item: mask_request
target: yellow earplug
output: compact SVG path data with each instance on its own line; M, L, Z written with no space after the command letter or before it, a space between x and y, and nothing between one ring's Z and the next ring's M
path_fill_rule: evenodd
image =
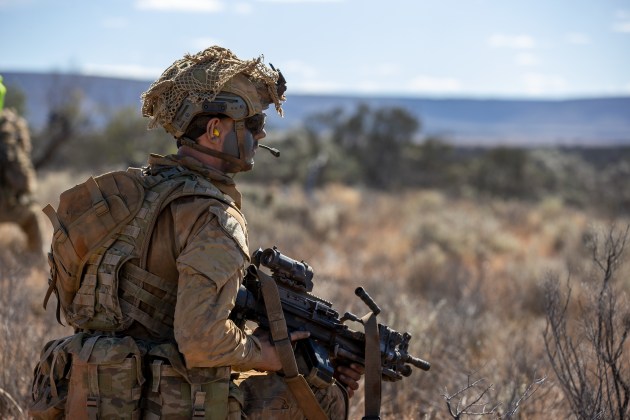
M216 128L214 129L213 130L213 134L216 138L217 137L221 134L220 133Z

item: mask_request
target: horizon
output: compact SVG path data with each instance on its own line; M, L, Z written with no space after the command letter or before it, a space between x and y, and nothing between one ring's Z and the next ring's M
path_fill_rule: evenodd
M373 109L397 108L403 109L422 123L421 137L432 136L446 137L458 142L525 144L553 143L557 144L598 143L630 144L630 97L607 97L552 100L545 98L508 99L504 98L441 98L422 96L411 97L344 94L337 92L333 94L290 94L284 106L286 119L271 118L269 122L276 130L299 126L309 116L329 110L337 109L346 116L362 103ZM84 111L96 125L104 124L119 110L133 108L139 117L141 93L149 87L150 81L107 76L89 76L61 73L10 73L4 73L7 86L14 87L25 94L25 115L34 128L43 127L56 100L72 96L77 89Z
M11 42L1 43L2 68L6 71L73 73L138 80L154 80L175 60L214 44L225 46L245 60L264 54L265 61L282 70L293 94L322 95L499 99L570 100L575 98L622 97L630 95L630 5L627 0L611 2L593 2L589 0L534 0L507 4L498 0L458 0L404 2L395 0L385 5L375 0L264 0L112 0L108 3L60 1L51 3L40 0L0 0L0 9L4 16L0 37Z
M357 92L327 92L323 93L305 92L290 92L291 96L296 95L309 97L327 97L379 99L427 100L446 101L512 101L517 102L521 101L526 102L560 102L599 100L630 99L630 92L624 92L617 94L594 96L561 97L501 96L469 96L461 95L413 94L404 94ZM125 77L124 75L90 74L68 71L34 71L15 69L6 69L0 68L0 76L7 74L38 75L44 76L49 75L60 75L74 77L96 78L147 83L147 88L154 80L144 77Z

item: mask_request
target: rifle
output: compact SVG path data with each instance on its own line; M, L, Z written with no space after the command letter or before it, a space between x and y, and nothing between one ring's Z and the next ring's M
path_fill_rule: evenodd
M360 318L347 311L341 318L338 312L334 310L331 303L312 294L314 273L311 267L304 261L299 262L281 253L274 247L265 250L259 249L253 253L252 260L238 293L235 305L230 317L237 325L243 327L246 321L253 321L261 327L270 329L270 325L264 300L260 278L264 274L259 270L261 265L271 270L271 278L275 281L288 331L310 331L310 338L296 342L294 351L300 373L309 379L329 383L333 382L334 367L338 365L349 365L352 361L366 366L366 336L364 332L353 330L343 323L349 320L365 324L366 317ZM427 361L412 356L408 351L411 335L406 332L401 333L383 324L378 324L378 347L380 351L380 366L381 380L393 382L411 375L413 366L426 371L431 367ZM368 306L375 318L381 310L378 306L362 287L358 287L354 292ZM380 394L380 381L377 388ZM368 359L371 352L368 348Z

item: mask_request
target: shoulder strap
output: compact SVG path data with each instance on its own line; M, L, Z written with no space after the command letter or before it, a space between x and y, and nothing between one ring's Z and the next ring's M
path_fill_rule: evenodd
M295 357L289 336L276 283L273 279L263 272L258 271L257 274L262 286L262 291L272 336L277 351L280 358L285 376L285 381L296 399L305 416L312 420L327 420L328 418L316 399L305 378L299 374Z
M365 336L365 383L364 387L365 399L365 415L362 420L376 420L380 419L381 400L381 387L382 375L380 345L379 328L378 330L377 316L374 312L370 312L361 319L364 326Z
M159 215L163 209L173 201L182 197L191 196L203 196L216 199L228 206L227 212L234 217L246 232L246 222L240 210L236 208L234 201L210 182L201 177L196 173L180 167L174 167L157 175L143 176L143 182L146 182L148 188L152 189L156 187L160 190L159 195L155 198L157 206L148 224L148 232L152 231ZM145 269L148 253L148 247L151 235L150 234L145 237L141 246L140 259L140 267ZM157 186L166 181L172 181L167 185Z

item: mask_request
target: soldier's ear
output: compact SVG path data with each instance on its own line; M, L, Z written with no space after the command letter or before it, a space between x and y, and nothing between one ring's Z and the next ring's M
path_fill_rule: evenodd
M219 117L215 117L208 120L206 127L206 132L210 140L216 139L220 136L220 132L218 128L220 121Z

